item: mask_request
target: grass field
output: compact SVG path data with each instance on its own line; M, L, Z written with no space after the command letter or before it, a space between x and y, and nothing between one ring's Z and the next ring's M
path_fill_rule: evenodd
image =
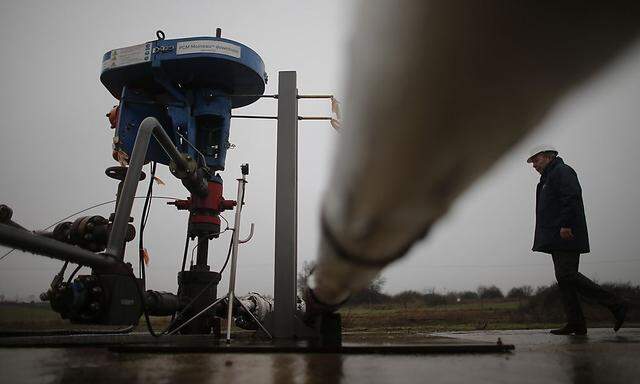
M549 310L548 316L541 316L529 308L527 301L498 299L434 306L428 306L422 303L364 305L343 307L340 311L343 321L344 331L373 332L408 331L440 332L447 331L462 331L486 329L529 329L554 327L562 323L562 317L558 315L557 308ZM0 303L0 330L20 330L31 329L35 330L58 329L88 329L101 328L69 323L62 319L45 303ZM590 327L611 325L611 317L606 311L587 304L586 311ZM151 318L155 329L161 329L167 325L168 318ZM147 329L142 318L138 330ZM636 320L634 316L630 321L630 325Z
M34 327L34 329L45 329L49 327L56 328L65 327L67 323L45 303L41 304L13 303L0 303L0 329L21 329Z
M514 314L520 310L522 304L517 301L500 300L502 301L482 302L478 301L462 304L435 306L431 307L418 304L404 306L392 305L383 305L348 307L339 310L342 315L344 328L354 330L386 330L397 329L433 331L446 331L492 329L513 329L546 328L557 323L544 323L515 321Z

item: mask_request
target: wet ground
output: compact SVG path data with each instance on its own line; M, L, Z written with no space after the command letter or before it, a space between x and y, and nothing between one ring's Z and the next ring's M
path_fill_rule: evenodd
M551 336L544 330L470 332L408 335L404 334L380 335L370 338L375 342L456 342L446 338L495 343L498 338L517 347L511 353L478 354L406 355L271 354L236 353L232 354L188 353L157 354L143 353L115 353L103 348L0 348L0 383L189 383L194 382L227 383L233 382L254 383L582 383L640 383L640 328L623 329L615 335L611 329L590 329L588 337ZM344 339L362 343L364 337L346 334Z

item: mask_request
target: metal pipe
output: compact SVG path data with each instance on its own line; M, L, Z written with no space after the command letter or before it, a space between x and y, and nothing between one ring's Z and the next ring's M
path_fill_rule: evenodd
M277 119L277 116L256 115L255 115L231 115L232 118L237 118L256 119Z
M226 96L226 97L233 98L245 98L249 97L254 98L270 98L277 99L279 95L275 94L231 94Z
M238 302L239 306L243 308L246 314L250 317L257 327L259 327L271 340L273 337L271 334L262 323L260 319L258 319L252 311L240 300L238 300ZM230 325L228 325L228 333L230 329ZM229 342L230 338L227 338L227 342Z
M245 239L239 240L240 245L241 244L249 242L252 238L253 237L255 224L251 222L250 227L250 232L248 236Z
M457 197L529 131L538 125L549 109L572 88L608 62L640 35L640 6L623 9L604 2L580 8L559 6L550 13L543 3L511 4L506 8L502 1L472 2L415 1L366 3L359 12L361 23L355 30L347 103L343 132L339 141L329 190L325 194L322 212L323 233L320 242L316 267L310 279L307 299L311 309L332 311L353 292L363 289L385 266L403 256L448 210ZM605 14L610 23L598 23ZM536 20L535 24L519 22L523 20ZM378 84L374 93L371 87L372 81Z
M332 120L332 117L318 116L298 116L298 120Z
M10 219L6 221L3 224L14 227L14 228L23 230L28 231L26 228L21 225Z
M237 203L234 221L234 230L232 236L232 246L231 267L229 281L227 317L227 328L226 339L227 343L230 343L231 335L231 325L234 301L238 251L239 235L241 220L242 203L244 200L244 190L246 182L245 175L243 174L241 179L238 179Z
M179 296L169 292L147 290L145 293L145 304L147 312L150 316L169 316L174 314L180 310L185 306L185 303L180 300Z
M209 240L208 235L203 234L198 236L196 262L197 269L202 270L209 270L208 261L208 254Z
M278 117L277 116L255 115L233 115L230 117L235 118L257 119L278 119ZM318 116L298 116L297 119L300 120L332 120L332 117Z
M126 176L119 196L113 225L105 253L122 260L128 223L132 208L136 190L137 188L151 138L153 136L169 157L177 166L180 169L188 169L188 163L177 149L170 138L164 130L157 119L152 117L147 117L142 122L139 127Z
M148 119L153 119L156 125L152 125L152 132L155 139L156 139L167 155L172 161L176 163L178 170L189 170L189 163L185 158L179 151L171 139L166 132L155 118L147 117L141 124L141 129Z
M0 243L6 246L41 255L86 266L103 268L116 266L122 263L115 258L108 256L94 253L47 237L39 236L29 231L15 228L5 224L0 224Z
M334 98L334 95L298 95L297 98L300 99L330 99Z
M37 230L32 232L38 236L39 236L56 239L53 231L40 230Z

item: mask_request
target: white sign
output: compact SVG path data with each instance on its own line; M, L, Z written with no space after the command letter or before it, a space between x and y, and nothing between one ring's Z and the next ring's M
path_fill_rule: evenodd
M211 53L231 56L237 58L241 58L241 47L237 45L231 44L226 42L210 40L192 40L188 41L177 42L176 53L178 55L184 54L205 53Z
M151 55L152 45L150 41L148 43L122 48L116 49L109 52L103 60L102 65L102 71L113 68L126 66L151 61Z

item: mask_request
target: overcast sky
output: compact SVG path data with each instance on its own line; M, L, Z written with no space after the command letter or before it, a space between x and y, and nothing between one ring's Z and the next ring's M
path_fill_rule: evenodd
M28 228L40 229L73 212L115 197L116 182L104 176L104 169L115 164L111 157L112 132L104 115L116 102L99 81L101 57L108 50L154 40L156 29L162 29L168 38L215 35L215 27L222 27L223 36L249 46L262 56L270 79L266 93L277 93L277 71L296 70L300 94L332 93L343 99L348 95L345 76L356 2L344 1L301 2L297 1L252 2L244 1L171 2L165 1L57 2L53 1L0 2L0 19L2 63L0 74L0 202L13 207L15 220ZM524 283L535 286L553 282L553 270L549 256L531 252L534 217L534 196L538 175L524 160L529 148L542 142L556 145L565 161L576 169L582 184L592 252L583 258L581 271L596 280L640 283L640 192L640 171L638 167L640 140L640 45L636 44L630 51L556 107L541 127L511 151L462 197L436 228L403 259L384 271L386 292L475 289L479 285L495 284L505 290ZM275 192L275 121L233 120L230 141L238 147L228 152L224 197L234 199L240 163L251 163L243 225L257 224L253 241L241 247L238 274L239 293L254 291L272 294ZM323 191L331 188L328 173L339 134L324 122L301 122L299 138L299 207L298 264L314 259L318 239L319 205ZM175 292L186 227L186 214L155 200L144 240L152 258L148 270L148 288ZM16 251L0 263L0 292L9 297L34 295L46 290L61 262ZM155 187L156 195L187 197L185 189L161 165L158 175L168 185ZM230 231L211 245L210 256L213 271L219 269L225 257ZM300 101L300 115L328 115L331 111L326 101ZM265 99L240 111L247 114L276 114L276 101ZM127 250L127 260L136 263L136 241ZM108 216L112 206L88 212ZM218 291L226 291L228 276L224 276ZM136 224L143 206L134 205ZM137 194L144 194L146 182Z

